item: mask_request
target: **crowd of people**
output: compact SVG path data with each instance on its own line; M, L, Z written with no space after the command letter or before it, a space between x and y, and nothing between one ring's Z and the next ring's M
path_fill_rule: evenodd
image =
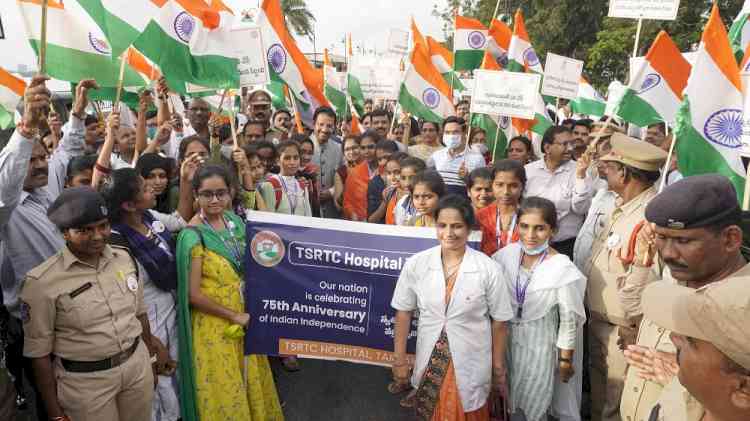
M457 114L437 123L393 115L387 105L367 102L360 135L330 108L318 107L308 129L288 110L273 110L269 93L258 89L245 95L237 118L215 113L203 98L190 98L184 117L174 112L165 80L141 94L137 110L116 106L106 117L90 112L89 92L98 87L94 79L79 82L69 114L52 109L44 76L35 76L25 91L22 119L0 156L0 272L4 310L0 350L9 372L0 369L0 419L13 419L28 398L24 382L32 386L39 420L284 420L268 356L244 355L243 338L252 325L244 304L245 215L253 211L435 229L439 244L408 259L397 282L391 304L395 311L393 382L384 386L420 419L445 421L507 419L574 421L589 411L593 421L736 421L750 419L750 291L745 284L750 269L743 254L742 212L733 185L721 175L682 177L670 150L673 140L661 123L644 129L643 139L631 137L613 120L565 119L538 138L515 136L499 151L488 148L488 133L470 124L468 100L457 103ZM416 356L406 355L412 318L418 319ZM304 370L304 364L291 355L280 357L286 371ZM479 230L482 240L476 249L469 246L470 233Z

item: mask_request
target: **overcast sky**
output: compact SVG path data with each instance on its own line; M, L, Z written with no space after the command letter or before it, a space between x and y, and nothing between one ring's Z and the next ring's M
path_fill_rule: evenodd
M435 4L444 5L446 0L307 0L308 7L315 16L316 47L319 53L325 48L333 49L333 54L343 54L344 46L341 42L346 33L351 32L354 46L364 44L367 49L375 48L379 51L384 51L387 47L388 30L392 28L408 30L410 17L413 15L424 35L431 35L439 40L443 40L442 23L439 18L432 16L432 11ZM0 14L6 39L0 41L0 66L14 70L19 64L35 65L36 60L26 38L14 0L0 0ZM258 0L224 0L229 5L235 9L258 6ZM313 52L312 42L298 38L298 42L303 52Z

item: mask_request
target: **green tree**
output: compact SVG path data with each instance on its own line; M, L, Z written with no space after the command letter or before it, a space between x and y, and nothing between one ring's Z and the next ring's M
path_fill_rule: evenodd
M305 0L281 0L281 5L282 11L285 17L286 24L288 29L293 29L297 35L303 36L311 40L314 38L314 24L316 20L314 16L308 8Z

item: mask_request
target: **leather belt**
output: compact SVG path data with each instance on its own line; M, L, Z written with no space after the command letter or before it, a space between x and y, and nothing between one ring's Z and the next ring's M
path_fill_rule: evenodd
M140 341L140 337L136 337L136 339L131 347L113 356L103 360L86 362L69 360L61 358L60 360L62 365L66 371L78 373L86 373L107 370L121 365L127 361L137 348Z

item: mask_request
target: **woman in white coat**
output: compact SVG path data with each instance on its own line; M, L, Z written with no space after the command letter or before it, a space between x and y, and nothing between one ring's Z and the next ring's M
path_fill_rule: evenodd
M467 247L468 237L476 221L471 204L466 197L451 195L440 200L435 214L437 234L440 245L414 255L406 262L395 289L391 305L397 310L394 341L395 361L393 365L394 385L403 387L408 381L409 367L406 354L406 344L414 311L419 310L415 364L411 384L416 387L415 404L418 418L422 420L477 421L489 421L489 389L506 396L505 367L506 322L513 316L508 292L501 277L498 265L482 253Z
M574 367L574 354L580 354L583 350L576 350L576 338L585 319L583 303L586 283L585 279L568 257L549 247L550 240L554 237L557 227L556 211L553 202L539 197L529 197L522 202L518 215L520 241L507 246L496 253L492 258L500 264L507 289L511 296L514 313L514 317L510 324L509 360L510 392L510 412L523 414L528 421L545 421L552 402L556 380L566 384L580 367ZM572 392L569 399L576 398Z

